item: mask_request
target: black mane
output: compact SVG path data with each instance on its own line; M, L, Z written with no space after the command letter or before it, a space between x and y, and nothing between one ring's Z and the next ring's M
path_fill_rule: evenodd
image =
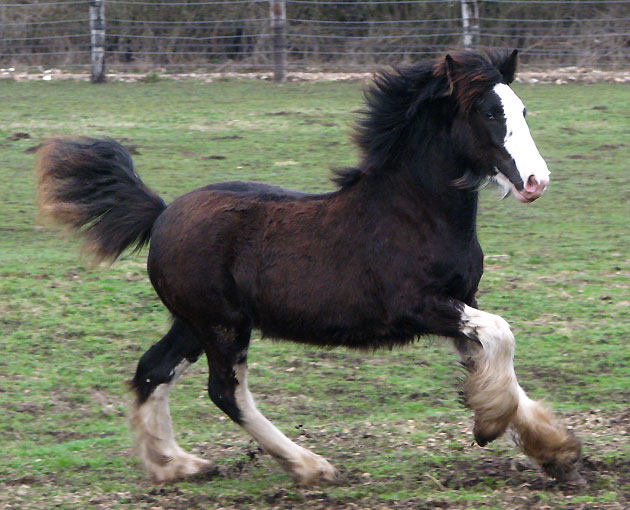
M493 52L481 53L464 51L451 53L450 57L457 70L456 77L449 76L447 57L434 61L425 61L412 65L398 67L378 72L364 94L365 104L360 113L353 139L360 149L360 161L359 166L334 170L333 181L341 187L351 186L364 176L388 173L397 171L411 150L422 150L423 145L427 144L440 129L447 128L458 109L469 111L477 98L498 83L512 83L515 70L506 68L505 64L511 55L507 52ZM414 143L410 143L410 137L414 137Z

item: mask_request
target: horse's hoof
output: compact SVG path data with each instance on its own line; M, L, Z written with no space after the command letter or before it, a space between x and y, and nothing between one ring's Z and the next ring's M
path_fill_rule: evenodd
M578 468L581 464L581 441L571 433L567 433L563 443L557 447L552 457L541 463L541 467L547 475L556 480L559 484L576 487L582 487L586 485L586 480L578 473Z
M566 486L577 489L581 489L587 487L588 483L585 478L583 478L577 471L575 476L569 480L563 481L561 483Z
M144 464L152 480L157 483L167 483L193 476L210 476L217 473L211 462L206 460L184 452L180 454L171 458L167 462L149 465Z
M484 431L485 432L481 432L476 430L473 433L475 441L480 447L484 447L491 442L498 438L503 432L495 432L488 434Z
M510 422L506 419L502 421L497 420L491 421L482 421L476 418L473 429L473 434L475 441L480 447L484 447L491 442L503 435Z
M339 484L342 478L336 468L323 457L306 450L303 453L300 464L292 466L290 475L300 487L309 487L323 485Z
M555 478L559 485L563 486L568 488L579 489L583 488L587 486L587 481L581 475L575 466L569 470L558 473Z
M561 461L556 460L542 465L543 471L550 477L556 480L558 484L566 487L581 488L586 486L587 482L578 471L578 465L577 460L573 459Z

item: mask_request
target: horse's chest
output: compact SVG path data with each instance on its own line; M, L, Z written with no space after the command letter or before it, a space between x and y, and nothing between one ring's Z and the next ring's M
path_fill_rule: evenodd
M474 298L483 270L483 255L478 243L473 242L465 246L449 245L438 246L432 245L424 250L420 249L413 254L407 254L406 260L398 261L405 266L403 270L399 272L399 277L394 279L396 283L391 289L406 301L416 301L428 295L444 296L468 303ZM391 260L392 267L396 264Z
M483 255L478 243L474 242L466 246L451 246L427 265L426 274L431 286L441 289L443 294L465 301L471 293L475 293L483 271Z
M472 260L463 260L458 263L449 265L440 262L433 265L430 269L432 279L435 281L434 288L439 289L441 294L449 296L461 301L468 301L470 296L475 294L482 272L482 267L472 263Z

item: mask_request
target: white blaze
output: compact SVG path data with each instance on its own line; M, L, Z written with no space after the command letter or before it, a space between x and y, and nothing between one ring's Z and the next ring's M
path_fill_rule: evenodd
M507 84L497 84L493 89L500 99L503 107L506 129L504 144L506 150L514 160L524 186L528 184L528 180L532 175L538 183L548 182L550 173L544 160L540 154L530 133L524 114L524 104Z

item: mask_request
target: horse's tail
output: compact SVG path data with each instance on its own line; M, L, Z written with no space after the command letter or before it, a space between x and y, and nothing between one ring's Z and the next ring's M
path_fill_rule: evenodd
M38 207L40 215L81 234L85 239L85 248L97 261L108 260L113 262L129 246L134 245L134 251L138 251L149 241L153 224L166 207L165 202L142 182L134 170L131 156L123 146L111 139L98 139L83 137L75 139L56 137L46 141L38 151L37 176Z

